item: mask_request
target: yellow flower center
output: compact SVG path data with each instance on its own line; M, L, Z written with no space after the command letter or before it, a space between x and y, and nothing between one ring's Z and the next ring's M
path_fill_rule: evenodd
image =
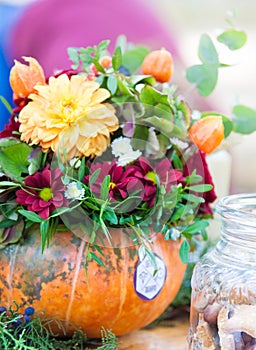
M46 202L48 202L53 196L53 195L50 188L43 188L39 193L39 197L42 199Z
M77 104L75 103L74 102L72 98L68 98L68 99L63 100L61 106L61 110L62 120L70 125L77 120L77 114L75 113L77 108Z
M109 185L109 189L113 190L115 188L116 184L112 182L110 182Z
M152 181L155 186L157 183L156 179L156 175L155 172L151 171L146 174L146 178L147 178Z

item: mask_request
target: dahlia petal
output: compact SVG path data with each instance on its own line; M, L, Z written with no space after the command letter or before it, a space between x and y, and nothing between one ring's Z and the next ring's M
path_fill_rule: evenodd
M109 91L105 89L99 88L92 96L90 101L90 105L94 106L92 105L98 104L104 101L105 100L110 97L110 93Z

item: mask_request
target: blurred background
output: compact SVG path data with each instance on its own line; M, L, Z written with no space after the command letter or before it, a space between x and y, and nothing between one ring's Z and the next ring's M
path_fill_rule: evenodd
M256 4L254 0L215 0L211 2L200 0L110 0L106 2L102 0L0 0L0 94L11 102L11 93L8 83L8 74L14 58L20 59L21 55L32 55L38 59L48 74L55 69L63 68L63 64L68 66L67 54L64 48L68 46L85 46L94 44L103 39L110 38L115 41L119 34L126 34L129 41L145 44L154 48L165 47L173 52L175 63L175 71L173 80L182 86L183 94L191 102L192 107L200 109L209 106L218 111L223 111L230 116L233 104L238 102L256 109L256 101L254 96L256 88L256 29L255 25L256 9ZM200 38L203 33L207 33L214 39L221 30L230 26L226 23L227 13L233 13L233 22L237 28L245 30L248 36L247 44L241 49L236 52L231 52L222 45L215 42L219 53L221 62L231 64L231 68L225 68L220 72L218 85L210 98L204 99L200 97L185 80L185 69L199 62L197 55L197 50ZM244 137L233 136L224 150L209 157L209 164L217 185L217 193L221 196L231 193L246 192L256 192L256 140L255 133ZM0 128L2 129L7 119L8 114L5 108L1 106Z

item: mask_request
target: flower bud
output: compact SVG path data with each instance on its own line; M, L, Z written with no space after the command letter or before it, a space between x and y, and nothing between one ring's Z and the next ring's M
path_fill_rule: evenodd
M14 59L15 64L12 68L10 72L10 84L13 90L14 94L14 98L23 98L27 97L30 93L34 92L34 86L37 84L45 84L45 79L44 72L41 66L35 58L29 57L21 57L29 64L24 64Z

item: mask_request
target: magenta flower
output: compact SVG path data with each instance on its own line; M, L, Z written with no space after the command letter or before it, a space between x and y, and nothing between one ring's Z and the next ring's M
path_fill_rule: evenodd
M109 196L112 199L117 200L121 200L133 195L140 196L142 202L146 202L151 209L155 203L157 192L157 176L159 179L160 184L165 186L167 191L169 191L172 185L176 184L184 178L182 174L178 169L173 169L171 163L168 159L164 159L157 163L154 168L149 163L146 158L142 157L134 163L123 167L117 165L115 159L110 165L108 162L92 164L90 168L90 173L93 174L97 169L101 169L100 173L95 183L90 186L93 193L99 196L103 180L108 175L110 175ZM89 183L90 176L89 175L84 178L85 185Z
M179 183L184 179L181 171L177 169L173 169L172 164L170 160L166 158L165 158L160 161L161 162L156 163L155 167L155 171L157 174L159 178L160 184L164 186L166 190L168 193L173 185L177 185Z
M129 165L126 167L126 171L129 175L129 176L134 178L136 181L134 189L137 190L135 189L143 188L143 192L141 192L141 198L143 202L147 202L149 207L151 208L154 204L155 198L156 198L157 188L157 184L156 175L153 169L149 163L148 162L146 158L142 157L133 164L135 165Z
M90 169L90 173L93 174L97 169L101 169L98 177L94 184L92 184L90 188L94 194L99 195L104 178L108 175L110 175L109 196L113 199L117 200L126 198L128 196L127 189L127 183L132 180L124 170L122 166L118 166L114 160L110 165L108 162L100 163L92 163ZM90 177L90 174L84 178L84 183L88 185Z
M54 210L63 206L67 206L68 202L64 195L65 187L62 182L61 178L62 174L60 169L50 170L47 166L42 172L38 172L30 176L27 176L24 181L26 188L17 190L16 193L17 198L16 201L20 204L27 208L29 211L37 213L42 219L47 219Z

